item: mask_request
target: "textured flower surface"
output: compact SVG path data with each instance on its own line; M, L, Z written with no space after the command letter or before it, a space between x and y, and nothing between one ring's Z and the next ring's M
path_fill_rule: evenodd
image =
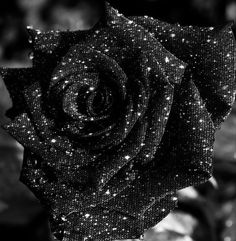
M164 23L148 17L138 17L126 18L106 3L104 14L100 20L92 29L83 31L63 32L57 31L43 32L29 28L34 56L32 68L20 69L1 69L1 73L13 101L13 107L6 113L12 120L3 127L25 147L24 160L20 180L30 188L49 212L52 232L61 240L110 240L130 238L139 238L145 229L153 226L164 217L175 207L177 202L176 191L190 185L197 185L206 181L211 176L212 164L212 154L215 130L228 114L234 101L235 87L235 43L230 25L213 28L186 27Z

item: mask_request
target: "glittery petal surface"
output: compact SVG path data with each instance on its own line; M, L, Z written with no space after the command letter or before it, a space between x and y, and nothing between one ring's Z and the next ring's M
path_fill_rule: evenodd
M29 28L34 57L32 69L1 69L1 73L13 100L13 107L8 113L12 121L2 126L25 147L24 159L20 180L30 188L49 212L52 233L60 240L66 241L91 240L108 241L120 239L137 238L147 229L153 226L174 209L177 203L176 191L185 187L206 182L212 173L212 155L215 131L229 112L234 101L235 87L235 43L230 24L222 27L203 28L165 23L149 17L135 17L127 18L106 3L104 15L92 29L83 31L63 32L55 31L43 32Z
M231 28L232 23L227 24L226 26L210 27L182 26L178 24L171 24L149 17L132 17L135 21L143 26L155 35L156 38L173 54L187 63L191 69L191 73L194 77L194 80L202 98L206 105L207 110L211 115L213 121L217 127L225 118L229 114L235 95L235 48L235 39Z
M24 112L25 105L24 101L23 94L24 89L35 81L36 77L32 68L13 69L1 68L0 69L0 75L1 75L8 90L10 94L10 96L13 102L13 107L7 112L7 116L13 119L15 117L20 114Z

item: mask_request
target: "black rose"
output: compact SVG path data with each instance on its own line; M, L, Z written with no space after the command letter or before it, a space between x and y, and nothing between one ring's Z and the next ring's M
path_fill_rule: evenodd
M110 232L113 239L118 237L128 238L137 236L147 227L156 223L176 205L176 190L190 185L204 183L211 175L212 148L215 129L231 108L235 88L233 83L234 71L233 63L234 47L232 32L229 26L222 29L212 28L203 29L176 25L172 26L147 17L127 19L107 4L104 16L95 27L87 31L63 32L52 31L44 33L33 29L29 29L33 44L34 59L32 68L20 69L2 69L1 72L13 100L13 108L6 113L13 120L4 126L25 148L24 162L21 178L31 189L52 214L52 224L58 225L58 219L65 222L68 235L76 235L70 229L72 222L74 227L81 224L80 216L85 218L89 225L95 222L91 217L102 218L106 210L107 219L112 223ZM102 220L99 225L87 230L88 234L100 238L104 236L95 231L105 228ZM114 211L121 214L129 224L125 228L113 227L118 225L118 216L114 216ZM150 212L156 213L156 217L150 220ZM118 236L117 228L121 230ZM135 229L136 224L140 229Z

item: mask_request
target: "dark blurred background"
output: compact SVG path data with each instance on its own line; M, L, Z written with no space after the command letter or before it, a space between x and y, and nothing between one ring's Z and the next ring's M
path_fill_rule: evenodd
M146 234L148 241L168 241L172 240L181 241L236 241L236 106L216 135L216 140L214 150L215 155L214 166L214 178L206 184L196 188L187 188L179 193L180 203L178 208L162 222ZM96 9L83 7L82 1L74 0L8 0L0 2L0 66L15 67L31 66L30 53L27 33L25 29L26 25L32 25L36 28L44 30L59 28L64 29L71 28L88 28L96 19L88 18ZM47 220L47 216L34 196L18 179L22 163L22 156L23 148L0 128L0 241L20 240L41 241L51 240ZM110 0L111 4L126 15L149 15L171 23L178 22L185 25L211 26L225 23L231 20L236 20L236 1L232 0L122 0L118 1ZM0 78L0 123L7 121L4 113L11 105L11 101L2 80Z

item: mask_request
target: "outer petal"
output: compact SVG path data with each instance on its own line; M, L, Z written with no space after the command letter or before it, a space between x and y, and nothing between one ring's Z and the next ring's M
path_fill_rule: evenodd
M13 102L13 106L11 109L7 111L7 116L11 118L13 118L18 115L22 114L25 110L25 102L23 96L23 90L32 83L33 83L35 78L34 71L32 68L23 68L19 69L9 68L0 68L0 75L1 75L8 90L10 94L10 96Z
M139 177L134 180L129 187L120 193L115 198L110 200L102 205L105 209L114 210L127 218L131 222L126 231L133 234L136 232L136 239L144 230L153 226L158 222L174 208L177 200L176 195L176 191L182 188L192 185L198 185L206 181L211 176L212 168L212 147L214 140L214 134L215 130L212 121L201 100L197 89L193 81L189 78L185 78L181 85L175 90L174 101L164 136L156 154L156 158L155 162L150 162L140 168ZM135 219L137 224L136 230L132 223Z
M180 83L184 73L187 64L169 51L154 37L152 33L147 31L141 24L137 24L136 22L124 17L123 15L118 13L114 8L110 8L107 14L108 14L107 18L109 19L108 24L110 27L110 32L118 37L120 41L125 42L126 45L131 47L131 49L135 49L139 50L141 54L147 56L148 60L148 64L153 73L157 78L157 82L161 80L165 82L174 83Z
M232 24L224 26L204 28L205 27L182 26L175 24L171 24L159 21L159 20L147 17L134 17L135 21L143 26L155 35L155 36L168 50L179 58L188 63L196 85L204 102L206 103L206 107L211 116L216 128L223 121L230 111L234 101L236 88L235 81L235 60L236 42L231 28Z

